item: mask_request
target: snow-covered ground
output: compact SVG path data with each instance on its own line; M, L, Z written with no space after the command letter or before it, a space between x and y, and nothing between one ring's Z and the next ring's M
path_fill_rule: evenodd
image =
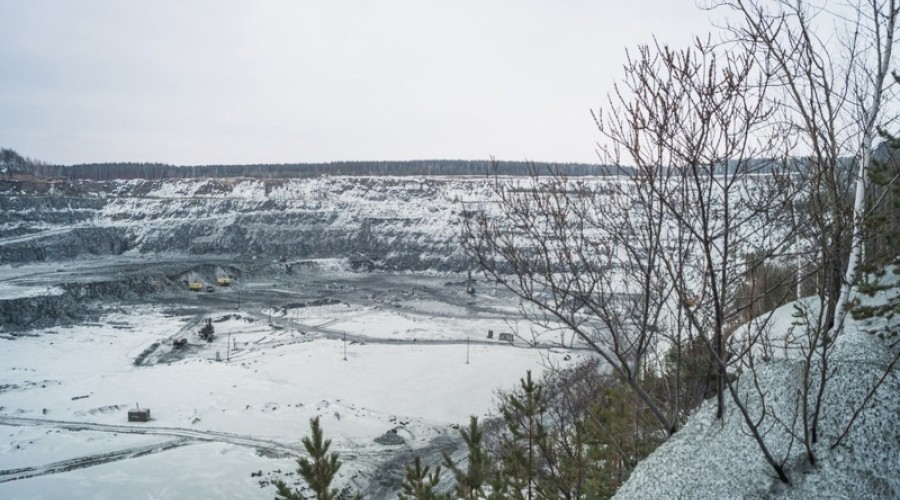
M382 462L401 452L427 451L436 440L457 439L456 424L465 423L470 415L485 415L493 406L496 389L513 386L526 370L542 371L547 363L564 364L583 355L556 349L533 349L485 338L487 330L509 331L511 305L495 298L487 301L498 307L492 312L467 310L463 304L409 294L409 301L397 300L382 307L375 301L279 309L220 309L199 314L165 305L129 305L92 323L38 330L0 339L0 498L265 498L274 495L269 481L279 477L290 481L310 417L320 415L326 433L345 460L339 485L365 489ZM151 422L127 423L127 410L138 405L151 409ZM197 333L205 318L212 318L217 337L208 344ZM399 445L377 444L375 439L392 431L405 442ZM177 338L187 338L188 348L176 351L170 344ZM356 340L342 342L341 332Z
M730 397L723 421L716 420L714 401L709 401L689 419L685 426L637 466L631 477L617 493L617 499L736 498L896 498L900 497L900 428L897 417L900 413L900 370L894 369L865 407L841 444L831 449L868 392L884 374L899 348L896 343L900 335L900 315L895 314L857 321L849 317L844 333L838 338L828 372L832 377L825 390L818 441L812 446L818 461L814 467L806 460L799 418L795 421L797 394L802 384L799 348L776 350L774 360L760 365L757 371L758 382L765 397L765 411L754 393L750 372L744 372L739 381L740 393L747 398L749 412L755 418L763 418L762 433L776 460L783 463L792 486L786 487L776 479ZM900 309L900 268L893 268L884 277L881 284L891 286L870 297L857 293L860 304L872 306L890 303ZM788 304L773 314L772 337L788 335L793 317L793 304Z
M53 286L32 285L22 284L16 284L0 282L0 298L7 300L11 299L46 296L59 295L65 292L61 288Z
M308 307L278 312L274 317L286 319L288 323L297 321L338 332L346 332L350 334L360 334L374 338L405 340L464 340L468 338L485 339L488 331L493 331L497 335L502 332L516 332L530 336L531 324L525 319L511 320L505 316L494 318L479 318L477 324L464 319L469 313L462 307L430 301L416 301L410 304L405 303L403 308L388 309L374 306L356 306L344 303L319 307Z

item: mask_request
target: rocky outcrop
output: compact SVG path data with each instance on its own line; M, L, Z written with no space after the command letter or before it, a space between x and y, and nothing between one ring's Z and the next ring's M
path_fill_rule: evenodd
M323 177L310 179L264 181L252 180L222 180L87 182L49 184L5 182L0 187L0 262L11 263L42 262L75 258L81 255L111 255L171 252L189 255L232 254L270 258L348 258L388 269L410 269L459 270L469 266L458 245L461 200L482 203L489 198L491 180L459 178Z
M0 266L9 266L6 276L18 283L17 269L34 266L45 276L25 294L15 282L6 283L9 293L0 291L0 331L14 331L84 319L105 303L138 299L170 289L183 292L190 275L212 284L220 272L239 278L242 264L278 263L266 272L296 272L318 259L336 259L355 270L420 270L459 271L471 266L459 245L459 221L463 202L482 205L489 200L493 180L482 178L323 177L308 179L278 180L218 179L155 181L78 181L0 180ZM159 255L184 265L162 269L153 265L131 273L94 276L92 272L78 273L79 261L121 256L130 262L158 262ZM218 267L229 263L240 264L225 271Z
M60 283L54 293L11 298L4 300L0 299L0 331L16 332L28 328L35 328L51 326L84 320L91 317L105 308L150 296L165 291L180 290L176 278L154 273L149 273L144 275L132 275L124 277L114 277L104 280L96 279L84 282L74 282Z

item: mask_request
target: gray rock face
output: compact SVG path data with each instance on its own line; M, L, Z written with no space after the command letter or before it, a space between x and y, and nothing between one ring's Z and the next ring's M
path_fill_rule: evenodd
M388 446L392 446L401 445L405 443L405 439L397 433L397 429L395 428L376 438L374 441L379 444Z
M493 180L482 178L321 177L287 180L209 179L201 180L68 182L0 180L0 266L10 266L1 278L22 282L21 275L34 272L33 267L42 268L39 285L53 288L52 293L4 293L0 285L0 330L13 331L87 318L105 301L139 299L165 290L184 290L187 273L199 273L206 282L215 282L217 273L210 262L235 262L243 265L280 262L283 273L302 269L304 259L334 258L347 260L358 270L416 270L461 271L471 265L459 246L460 218L463 210L489 202ZM121 257L132 263L127 275L97 276L90 271L78 276L80 258ZM160 256L181 263L180 267L159 269ZM240 266L227 272L239 276ZM215 261L223 254L232 258ZM74 271L56 276L55 271ZM134 265L146 260L148 266Z
M467 265L458 243L461 200L485 202L491 182L485 179L429 178L424 180L383 177L323 177L312 179L274 181L232 180L82 182L48 187L32 181L25 185L14 182L0 183L0 263L41 262L75 258L82 255L103 255L173 253L192 255L227 254L281 258L348 258L369 261L382 268L404 270L461 270Z
M57 287L62 290L52 294L0 299L0 330L13 331L23 329L50 326L88 318L100 310L100 304L103 300L108 304L125 303L164 291L178 290L178 283L173 279L160 274L149 273L145 275L120 278L98 279L60 283Z

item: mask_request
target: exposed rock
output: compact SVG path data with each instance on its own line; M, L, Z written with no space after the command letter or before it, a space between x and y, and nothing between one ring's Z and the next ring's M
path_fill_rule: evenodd
M405 439L397 433L397 428L394 428L385 433L374 440L376 443L384 445L400 445L405 443Z

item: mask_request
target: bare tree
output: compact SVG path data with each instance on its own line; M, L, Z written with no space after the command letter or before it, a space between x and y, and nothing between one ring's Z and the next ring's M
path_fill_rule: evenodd
M752 367L753 348L767 330L767 321L757 321L739 340L732 336L746 308L734 299L747 274L745 254L756 253L764 260L786 253L794 235L793 227L779 223L792 197L790 177L783 172L784 162L774 159L774 153L788 148L779 129L771 125L774 109L765 94L769 85L770 67L744 46L731 47L726 51L698 40L692 50L678 52L658 46L654 56L645 50L638 66L629 66L627 96L619 92L619 106L611 106L611 114L597 118L599 128L612 145L604 151L615 162L622 151L644 181L639 183L638 192L644 193L643 204L657 204L669 230L663 235L666 251L659 253L676 301L673 306L707 349L710 357L719 419L725 414L725 398L729 394L761 450L781 480L787 482L783 458L774 457L765 438L761 415L754 415L733 381L735 368ZM676 252L671 242L682 242Z
M667 394L648 390L645 373L659 369L675 349L678 369L683 346L705 346L708 380L714 384L719 417L723 416L725 395L730 393L768 460L785 482L782 464L769 453L757 416L751 414L731 381L733 367L740 366L759 333L748 335L741 345L730 341L742 308L733 298L746 276L743 254L751 251L770 257L784 251L793 234L790 227L780 232L769 232L792 196L783 193L791 185L775 172L781 163L762 159L783 148L778 135L766 129L773 112L764 96L769 69L758 64L751 50L722 51L700 39L690 48L679 52L660 45L642 47L626 64L626 77L611 98L609 107L595 116L598 127L609 143L601 152L612 173L624 174L610 181L593 184L574 182L560 175L536 176L526 185L497 184L497 205L465 219L463 244L489 274L520 297L534 320L562 323L599 354L648 407L666 433L675 433L680 419L694 407L683 406L680 376L676 376L676 387Z
M807 209L801 218L809 222L801 236L813 244L807 246L817 252L808 259L820 263L817 279L817 304L799 304L805 315L805 332L798 336L803 364L800 410L802 414L803 437L809 462L817 462L811 446L819 440L819 425L826 385L833 371L830 360L836 339L843 331L851 289L858 277L858 270L864 256L865 199L874 143L878 127L884 123L885 99L891 95L888 87L893 45L900 5L896 0L861 0L829 10L813 7L802 1L724 0L716 3L738 14L739 21L728 26L734 40L755 50L758 58L766 60L772 67L773 90L769 96L780 103L780 118L786 130L798 138L799 148L806 156L799 164L801 176L810 182L805 196Z
M676 420L663 403L639 384L647 359L653 355L664 304L656 288L661 286L658 236L662 218L653 215L654 206L632 208L627 197L617 196L629 189L630 181L594 184L572 181L560 175L539 176L536 171L530 183L496 183L497 202L481 210L467 206L463 229L463 245L491 279L503 285L522 300L522 313L536 323L547 326L563 325L601 356L611 369L629 385L649 408L667 433L676 432Z
M656 43L629 55L624 78L595 119L604 141L598 152L612 177L602 181L573 181L555 172L536 172L530 181L495 183L496 203L465 209L463 245L490 277L521 298L524 313L539 324L566 327L603 359L610 370L629 386L668 434L675 433L682 418L705 396L715 394L717 415L722 418L729 399L780 481L790 482L785 464L795 443L803 443L809 462L814 464L825 387L834 370L828 365L848 308L848 295L863 253L861 231L866 178L875 132L881 120L899 0L864 0L838 21L849 29L837 51L817 35L816 18L825 11L813 12L801 1L722 0L715 3L739 13L739 23L729 26L731 36L721 45L698 39L690 49L678 51ZM803 287L814 282L819 306L804 309L806 326L787 342L800 353L802 384L797 398L779 415L759 383L756 368L774 353L768 301L777 304L804 294ZM674 387L650 387L648 373L675 366ZM708 368L698 387L697 361ZM772 439L785 439L790 441L773 453ZM785 269L789 261L795 271L766 274L768 269ZM739 371L747 377L738 385Z

